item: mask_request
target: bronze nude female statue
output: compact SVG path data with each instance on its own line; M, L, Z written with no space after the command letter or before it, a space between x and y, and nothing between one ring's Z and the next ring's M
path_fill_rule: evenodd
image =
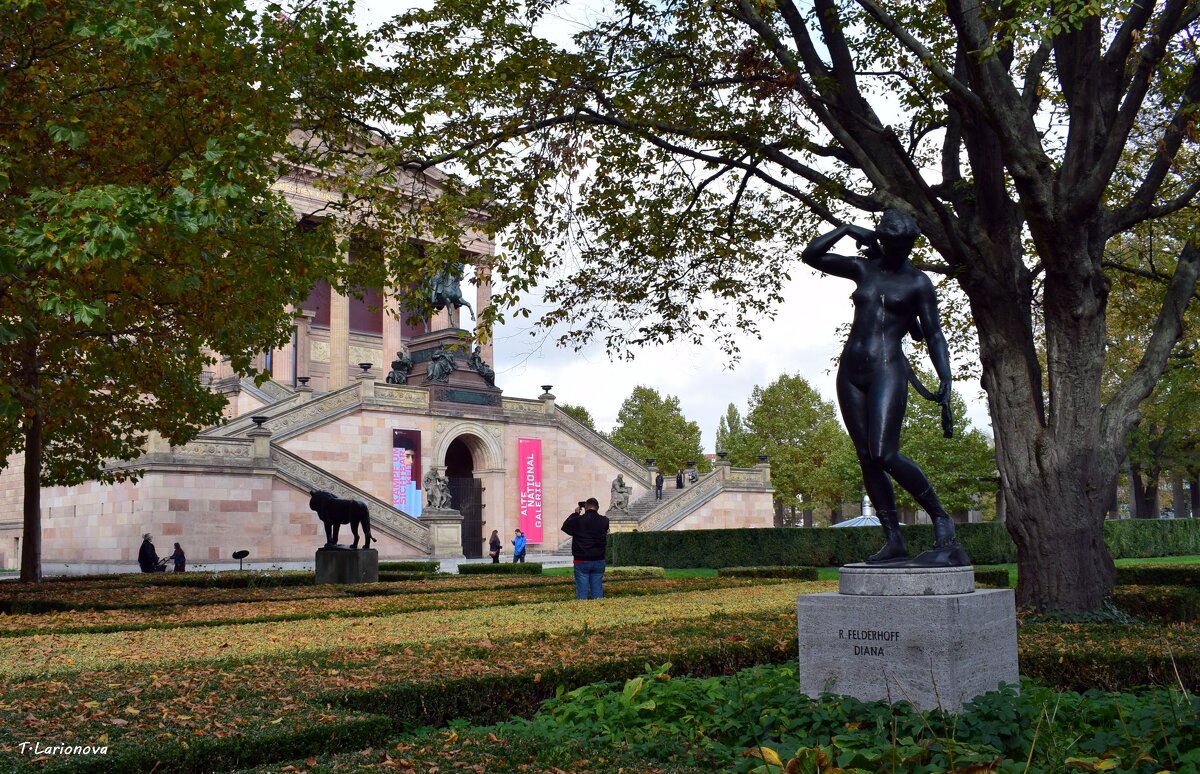
M866 560L871 564L908 560L908 551L900 531L892 480L909 492L933 521L935 550L919 558L919 564L957 566L970 564L965 552L957 543L954 525L919 466L899 452L899 436L911 381L918 385L901 346L906 333L925 340L940 383L936 393L928 396L942 404L945 426L952 382L947 343L941 329L933 283L908 260L920 232L915 220L900 211L886 210L875 231L854 225L843 225L813 240L802 254L803 262L825 273L853 280L857 286L851 297L855 310L849 336L841 356L836 383L841 414L856 450L865 487L885 533L886 545ZM864 248L862 256L848 257L828 252L845 235Z

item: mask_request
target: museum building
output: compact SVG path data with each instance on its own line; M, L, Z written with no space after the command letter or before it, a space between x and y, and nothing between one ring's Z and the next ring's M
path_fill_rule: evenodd
M769 465L737 469L720 460L710 473L654 499L654 461L634 459L557 407L549 384L536 397L509 397L495 381L491 341L477 346L448 309L439 312L425 325L412 325L385 311L392 299L386 291L359 299L341 294L320 282L297 315L291 343L263 356L258 364L273 377L261 385L234 375L223 361L202 377L228 397L227 421L177 448L152 434L143 457L125 465L145 472L136 483L45 488L42 493L42 564L45 575L128 571L136 567L142 533L152 533L161 555L179 541L192 568L238 566L231 553L246 550L251 567L312 562L315 549L325 542L324 529L309 505L310 491L321 490L366 502L381 559L481 557L492 529L500 531L508 561L515 528L526 532L530 553L563 552L569 541L558 527L579 500L596 496L616 531L774 526ZM22 533L22 466L19 454L0 473L0 567L18 566ZM487 308L492 290L485 271L494 246L478 233L464 248L464 259L475 267L473 310ZM329 194L300 172L279 182L298 214L315 211ZM448 479L453 513L424 512L423 483L432 471ZM350 543L349 527L342 527L341 543Z

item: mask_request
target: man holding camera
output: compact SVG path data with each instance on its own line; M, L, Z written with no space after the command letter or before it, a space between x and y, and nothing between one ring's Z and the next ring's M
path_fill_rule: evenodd
M609 519L598 513L599 501L593 497L578 503L576 510L568 516L561 530L571 536L577 600L598 599L603 597L602 583L605 570L606 540L609 529Z

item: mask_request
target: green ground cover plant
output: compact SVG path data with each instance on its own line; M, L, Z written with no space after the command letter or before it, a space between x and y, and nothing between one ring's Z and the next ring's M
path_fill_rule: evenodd
M916 711L906 704L866 703L844 697L807 698L798 692L795 661L756 667L726 677L678 677L667 663L625 681L588 684L546 700L536 714L486 727L455 721L447 731L403 734L378 749L296 763L310 772L403 768L421 771L443 766L461 770L601 772L640 771L784 773L789 772L976 772L1116 771L1129 772L1191 771L1200 764L1200 698L1168 687L1121 693L1059 691L1023 680L1019 694L1011 687L977 697L958 716Z

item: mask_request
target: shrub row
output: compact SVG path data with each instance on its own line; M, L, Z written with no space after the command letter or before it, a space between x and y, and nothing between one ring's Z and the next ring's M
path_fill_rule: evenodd
M230 589L288 587L314 585L314 572L302 570L288 571L235 571L231 570L215 572L168 573L154 574L145 582L151 585L162 586L200 588L226 588Z
M117 747L111 744L106 755L64 757L50 762L41 770L48 772L119 773L141 771L202 773L237 769L297 757L341 752L385 743L393 730L388 717L373 714L364 716L340 718L324 723L305 723L292 730L281 730L273 726L249 730L246 734L194 739L185 746L174 744L154 744Z
M1140 626L1116 626L1112 624L1045 624L1024 625L1019 633L1019 670L1021 675L1060 689L1082 691L1097 689L1105 691L1123 691L1139 686L1153 685L1182 687L1191 691L1200 690L1200 649L1195 628L1185 625L1165 627L1157 623Z
M381 572L386 571L420 573L437 573L440 568L440 562L436 561L384 561L379 563L378 568Z
M1010 582L1009 572L1005 569L985 569L975 568L974 573L975 581L977 585L981 585L998 588L1010 588Z
M536 575L542 574L543 570L542 563L475 563L458 565L458 573L463 574L496 574L515 575L519 574Z
M1117 567L1117 585L1145 585L1190 586L1200 588L1200 566L1166 565L1143 565L1141 566Z
M378 577L378 582L392 582L422 580L431 580L439 578L438 574L425 572L401 571L386 571L381 568ZM446 574L440 577L448 577Z
M1123 586L1116 587L1114 594L1114 602L1120 610L1140 618L1168 623L1181 623L1200 622L1200 588L1185 586Z
M384 713L399 727L408 728L429 725L441 725L454 718L463 718L477 724L496 722L515 716L527 717L536 711L541 702L556 695L559 689L570 690L592 683L623 680L634 677L647 667L645 657L634 657L605 661L581 659L575 664L539 672L535 680L527 673L486 673L435 682L402 682L386 683L374 688L329 693L322 699L330 705L353 711ZM795 657L796 642L761 639L732 642L718 639L714 642L694 646L678 652L654 655L656 661L670 661L673 673L699 677L729 674L759 664L784 662Z
M877 527L853 527L849 528L796 528L700 530L614 533L609 536L608 561L614 565L653 565L675 568L794 565L824 567L858 562L878 549L881 538ZM1107 545L1114 558L1138 558L1158 556L1200 554L1200 520L1194 519L1109 521L1104 524ZM958 539L976 564L1003 564L1016 562L1016 549L1003 523L957 524ZM932 525L910 525L901 527L910 550L914 554L933 547Z
M661 567L639 566L619 566L615 567L606 568L606 574L610 576L615 576L621 578L661 578L665 577L665 570Z
M755 567L727 567L718 569L718 576L723 577L776 578L788 578L814 581L818 579L817 569L812 567L788 566L759 566Z

